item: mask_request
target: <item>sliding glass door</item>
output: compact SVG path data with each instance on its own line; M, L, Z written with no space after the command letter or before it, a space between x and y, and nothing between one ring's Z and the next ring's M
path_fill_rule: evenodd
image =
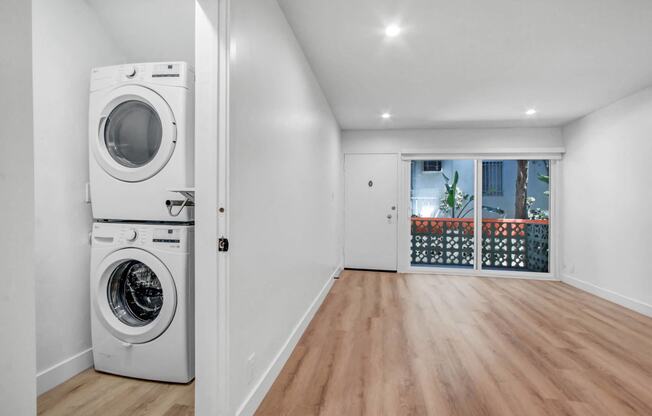
M413 268L439 268L547 273L550 267L550 160L513 160L509 159L487 160L433 160L410 160L410 263ZM481 224L479 231L475 224Z
M550 162L546 160L484 160L482 164L482 269L494 270L523 271L547 273L549 268L550 169Z

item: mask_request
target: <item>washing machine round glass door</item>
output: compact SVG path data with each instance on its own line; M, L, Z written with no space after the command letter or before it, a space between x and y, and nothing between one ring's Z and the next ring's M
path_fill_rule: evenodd
M137 182L149 179L161 170L167 163L171 157L176 144L176 122L172 111L166 101L158 94L152 90L142 86L130 85L117 88L105 97L99 117L95 120L98 134L95 140L91 140L94 154L97 161L107 173L120 180L130 182Z
M176 308L176 290L172 276L166 266L156 257L144 250L128 248L113 253L104 260L99 267L100 278L95 293L95 305L97 313L104 325L114 336L128 343L142 343L150 341L158 337L167 329L173 318Z

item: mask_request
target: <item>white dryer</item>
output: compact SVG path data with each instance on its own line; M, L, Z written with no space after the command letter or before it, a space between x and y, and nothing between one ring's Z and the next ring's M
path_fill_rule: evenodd
M194 184L194 73L190 66L183 62L132 64L92 69L90 86L89 119L90 182L93 217L97 219L120 220L190 222L193 218L193 208L172 207L173 217L166 205L167 200L179 200L179 196L169 190L193 188Z
M194 344L193 243L194 227L189 225L136 224L130 223L94 223L92 234L91 267L91 324L94 365L96 370L130 377L169 382L186 383L194 379Z

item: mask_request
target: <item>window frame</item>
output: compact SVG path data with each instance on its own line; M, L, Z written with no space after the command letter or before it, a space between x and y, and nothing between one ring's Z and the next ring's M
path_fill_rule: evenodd
M486 277L521 278L539 280L559 280L558 259L558 228L559 222L557 202L557 192L560 174L559 161L563 153L563 149L551 149L546 151L491 153L456 153L400 152L401 164L399 198L403 213L399 222L398 246L399 252L398 272L406 273L429 274ZM472 158L475 162L475 195L475 223L480 225L481 221L482 192L477 192L482 183L482 162L486 160L550 160L550 182L549 186L550 196L549 264L548 272L515 271L507 270L489 270L481 268L482 248L477 246L481 241L482 227L475 227L475 257L473 269L460 269L443 267L431 268L412 266L410 261L411 189L411 160L459 160Z

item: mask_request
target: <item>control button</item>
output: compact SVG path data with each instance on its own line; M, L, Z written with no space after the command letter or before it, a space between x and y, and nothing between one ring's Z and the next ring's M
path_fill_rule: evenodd
M133 78L136 74L136 67L132 65L129 65L125 67L125 74L127 78Z
M132 229L130 229L125 232L125 237L127 241L135 241L137 237L137 233L136 230Z

